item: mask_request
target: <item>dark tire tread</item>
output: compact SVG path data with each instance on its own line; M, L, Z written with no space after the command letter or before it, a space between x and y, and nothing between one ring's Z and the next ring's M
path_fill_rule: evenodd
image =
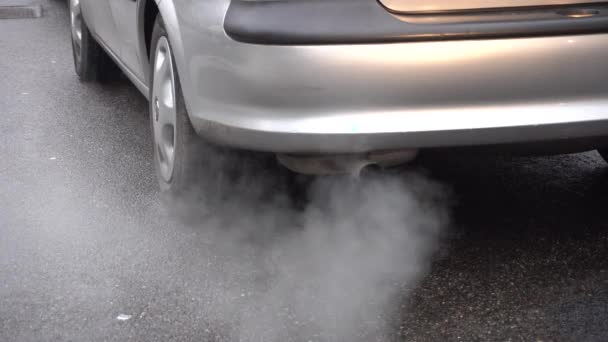
M597 150L600 155L604 160L604 161L608 163L608 149L599 149Z
M73 51L73 55L75 70L81 82L85 83L98 81L99 82L106 82L114 80L118 78L120 74L119 68L103 49L95 39L89 30L87 25L83 21L82 26L81 58L78 62L76 55L76 46L72 43Z

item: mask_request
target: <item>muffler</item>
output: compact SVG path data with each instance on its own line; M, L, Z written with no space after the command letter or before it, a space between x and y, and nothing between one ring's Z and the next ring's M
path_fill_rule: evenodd
M354 177L359 177L362 170L370 166L377 166L383 168L387 168L397 166L412 161L418 155L418 150L397 150L395 151L388 151L372 152L361 154L318 155L302 155L278 154L277 158L280 163L287 168L297 173L312 175L326 175L349 174Z

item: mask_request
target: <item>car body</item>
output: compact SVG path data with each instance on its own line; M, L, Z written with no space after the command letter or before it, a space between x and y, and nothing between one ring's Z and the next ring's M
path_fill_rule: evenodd
M608 1L497 1L315 0L268 1L242 0L146 0L80 0L83 16L93 35L143 94L149 97L150 79L150 16L162 15L167 30L190 121L198 134L215 143L232 147L288 155L354 155L379 151L410 150L440 147L522 143L607 136L608 127Z

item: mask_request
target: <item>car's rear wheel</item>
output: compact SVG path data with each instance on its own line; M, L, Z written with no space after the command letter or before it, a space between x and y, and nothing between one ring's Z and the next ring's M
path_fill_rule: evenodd
M206 147L202 140L196 133L191 124L185 107L179 79L169 39L161 17L159 15L155 22L151 40L150 73L151 77L150 96L150 118L153 135L154 161L158 181L162 191L173 194L182 194L196 182L202 170L202 156Z
M150 102L150 118L153 137L154 164L161 191L166 194L191 200L201 200L213 206L215 201L221 201L232 196L240 196L239 187L252 181L256 183L254 187L262 192L268 191L274 194L278 188L291 187L292 174L278 167L274 155L227 148L215 145L198 136L191 123L185 104L179 76L170 41L162 19L159 15L155 21L151 40L150 67L151 83L149 96ZM182 209L188 209L187 204L183 203ZM265 196L257 192L260 197Z
M120 73L117 67L114 63L92 36L83 18L80 0L69 0L70 14L71 39L72 43L74 64L76 72L82 82L101 81L105 81L114 78Z

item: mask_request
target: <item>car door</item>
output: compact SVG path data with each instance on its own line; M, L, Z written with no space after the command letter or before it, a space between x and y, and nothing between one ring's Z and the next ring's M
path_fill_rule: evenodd
M89 29L102 44L109 49L116 57L120 57L120 47L116 25L110 6L109 0L80 0L84 19Z
M136 77L145 82L144 77L144 72L139 53L138 44L137 14L138 4L139 0L108 0L110 4L116 23L119 34L119 41L121 52L121 59L127 67Z

